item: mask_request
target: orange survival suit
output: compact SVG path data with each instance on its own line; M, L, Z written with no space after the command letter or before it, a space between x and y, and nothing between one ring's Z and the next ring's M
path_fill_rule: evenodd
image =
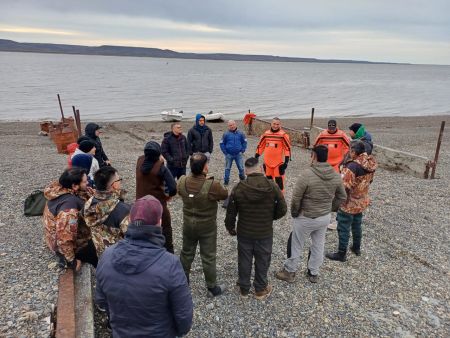
M266 177L270 179L274 179L284 194L284 185L285 171L291 155L291 145L289 136L285 131L280 128L277 132L270 129L264 132L261 136L256 152L255 157L257 158L264 153L264 168Z
M350 146L350 138L346 135L344 131L337 129L334 133L330 133L327 129L320 133L315 142L314 146L319 145L326 145L328 148L328 158L327 162L332 166L336 172L340 173L339 167L345 156L349 150Z

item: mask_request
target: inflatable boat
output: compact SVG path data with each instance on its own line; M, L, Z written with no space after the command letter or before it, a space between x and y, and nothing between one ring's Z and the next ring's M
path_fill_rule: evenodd
M174 109L171 110L173 111L165 111L161 112L161 117L163 121L172 122L177 122L182 120L183 116L183 112L182 110L178 112Z
M218 113L214 113L213 111L208 112L210 113L205 114L206 121L222 121L224 120L224 116L223 113L217 112Z

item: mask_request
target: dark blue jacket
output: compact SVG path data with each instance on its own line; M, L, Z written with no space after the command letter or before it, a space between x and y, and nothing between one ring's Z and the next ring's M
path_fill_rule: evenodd
M237 129L234 131L226 131L223 135L222 139L220 143L220 147L222 151L225 155L229 154L230 155L236 155L240 153L244 153L246 149L247 145L247 140L244 134Z
M178 257L166 251L163 246L165 240L160 227L149 225L137 226L130 224L125 239L110 247L104 252L99 262L96 272L96 303L107 310L114 337L172 337L186 335L192 326L193 308L192 299L186 277Z

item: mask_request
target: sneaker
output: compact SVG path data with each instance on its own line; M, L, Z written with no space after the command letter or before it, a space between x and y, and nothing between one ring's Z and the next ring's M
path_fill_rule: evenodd
M331 253L327 253L326 256L328 259L336 261L345 262L346 260L346 251L337 251L339 252Z
M248 299L249 295L249 290L248 290L241 288L240 289L240 298L243 300Z
M337 228L337 222L333 222L331 223L327 226L328 231L329 230L336 230Z
M275 273L275 277L278 279L285 281L289 283L294 283L295 281L295 272L289 272L283 268L282 270Z
M311 283L318 283L319 279L319 276L318 275L314 275L309 271L311 270L307 269L307 274L308 278Z
M357 256L361 256L361 250L353 247L351 247L350 250Z
M225 286L223 285L216 285L216 286L212 288L208 288L208 291L207 295L209 298L213 298L215 297L223 294L225 290Z
M266 300L271 294L273 290L273 286L269 284L261 291L259 291L255 292L255 299L260 300Z

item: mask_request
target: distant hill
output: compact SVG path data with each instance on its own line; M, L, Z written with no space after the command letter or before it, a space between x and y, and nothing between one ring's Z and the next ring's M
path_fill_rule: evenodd
M103 45L94 47L78 45L55 44L41 43L21 43L10 40L0 39L0 51L17 52L51 53L64 54L72 54L93 55L116 56L148 57L163 58L195 59L208 60L256 61L273 62L306 62L329 63L350 63L375 64L384 62L372 62L366 61L323 59L308 58L275 56L269 55L253 55L239 54L217 53L208 54L190 53L182 53L166 49L136 47L116 46Z

